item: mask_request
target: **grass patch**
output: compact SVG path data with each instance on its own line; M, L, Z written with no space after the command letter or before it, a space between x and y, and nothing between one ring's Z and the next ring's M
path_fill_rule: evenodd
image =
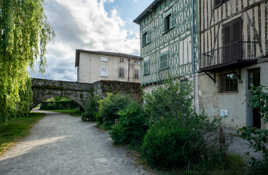
M36 123L46 115L42 113L31 113L30 112L29 117L18 118L10 120L6 123L0 123L0 154L4 153L5 151L13 145L14 145L17 140L29 135L30 131L30 130L33 126Z
M52 110L53 112L57 112L61 113L68 114L75 117L80 117L81 115L81 113L79 109L67 109L65 110Z

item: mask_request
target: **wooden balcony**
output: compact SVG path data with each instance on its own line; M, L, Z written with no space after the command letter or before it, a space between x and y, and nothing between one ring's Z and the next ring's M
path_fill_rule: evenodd
M240 68L252 65L257 63L257 57L258 53L257 53L259 46L259 42L255 41L239 41L223 47L216 49L214 49L201 55L200 66L200 72L214 72L221 71L227 68Z

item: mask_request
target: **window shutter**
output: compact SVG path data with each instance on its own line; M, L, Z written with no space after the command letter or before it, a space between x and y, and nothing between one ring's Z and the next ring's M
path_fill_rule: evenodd
M230 46L231 42L231 29L230 25L227 25L223 27L223 48L224 46L223 53L223 63L227 63L229 61L231 54Z
M144 75L149 75L150 73L150 64L149 59L148 61L144 61Z
M176 24L176 18L174 14L171 14L170 19L170 28L174 28Z
M242 58L243 53L242 48L242 21L243 20L239 19L233 23L231 27L232 27L231 42L233 43L231 48L232 56L235 60L243 59Z
M147 40L146 44L152 43L151 42L151 32L148 32L147 35Z
M167 30L168 27L167 16L166 18L165 16L164 21L164 34L168 29Z
M160 57L160 70L162 70L168 68L168 53L164 52L166 53L163 53Z
M143 34L142 37L142 47L145 47L146 45L146 39L147 35L146 37L147 33L147 32Z

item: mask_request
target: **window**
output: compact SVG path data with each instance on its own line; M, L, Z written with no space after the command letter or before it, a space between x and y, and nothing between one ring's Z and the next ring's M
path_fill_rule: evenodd
M163 70L168 68L169 67L168 62L168 53L166 50L165 52L161 54L160 59L160 70Z
M145 76L150 74L150 64L149 60L145 61L144 62L144 74Z
M134 74L134 79L137 80L139 79L139 70L137 69L135 69Z
M214 6L216 8L220 7L223 3L227 2L229 0L214 0L215 3Z
M123 63L124 62L124 58L120 58L120 62Z
M102 66L101 69L100 76L104 77L108 77L108 71L106 66Z
M168 15L164 18L164 33L166 33L175 27L175 19L174 15L170 14Z
M229 23L225 24L223 27L223 62L226 63L232 62L237 60L242 59L242 53L243 55L242 46L242 19L240 18L235 20L234 20Z
M119 68L119 78L124 78L125 77L124 72L124 68Z
M109 60L109 59L105 57L101 57L100 60L102 62L108 62Z
M234 73L226 73L228 74L224 74L220 75L220 89L219 87L220 92L237 92L238 90L238 79L236 74Z
M142 46L144 47L151 43L151 36L150 32L145 32L142 36Z
M134 60L134 64L140 64L140 61L138 60Z

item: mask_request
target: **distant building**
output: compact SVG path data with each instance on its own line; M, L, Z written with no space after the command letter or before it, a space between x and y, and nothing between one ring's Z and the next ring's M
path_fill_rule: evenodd
M140 65L142 61L142 57L120 53L108 52L95 51L81 50L76 50L75 66L77 69L77 81L83 83L91 83L102 80L120 81L127 82L140 82Z
M200 36L201 50L200 65L199 92L200 107L210 116L222 117L224 125L232 127L253 126L259 128L265 127L264 122L260 120L260 115L257 109L252 109L248 104L250 93L249 89L251 85L257 86L261 85L268 86L268 0L256 0L252 1L246 0L200 0Z

